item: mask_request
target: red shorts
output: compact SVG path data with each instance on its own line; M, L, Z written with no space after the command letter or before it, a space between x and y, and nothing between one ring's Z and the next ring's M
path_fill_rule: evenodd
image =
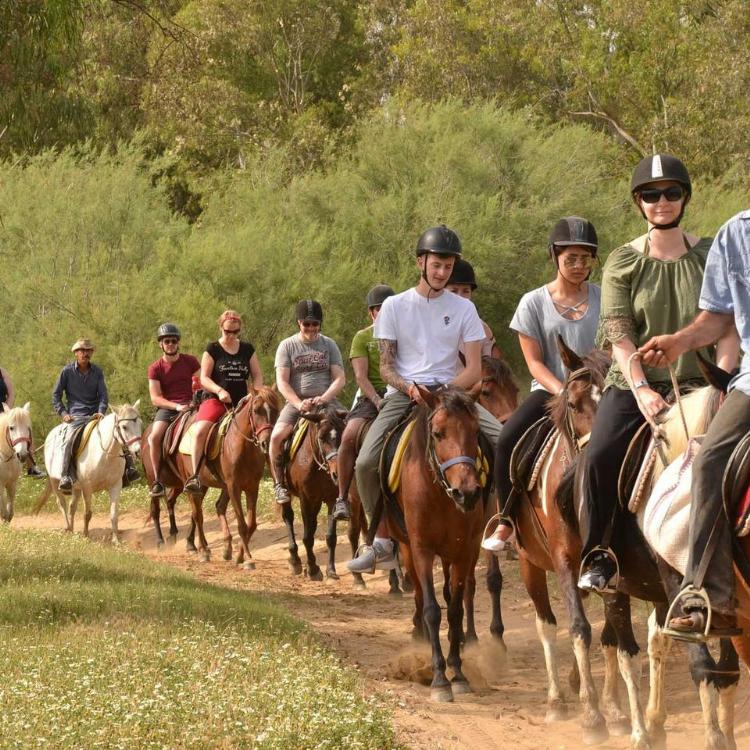
M207 421L215 423L220 421L222 417L226 414L228 410L224 403L215 398L210 398L203 401L198 410L195 421Z

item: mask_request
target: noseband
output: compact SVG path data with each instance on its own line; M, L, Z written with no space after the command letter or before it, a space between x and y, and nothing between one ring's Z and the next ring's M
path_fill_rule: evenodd
M115 420L113 436L122 447L127 451L131 445L141 440L141 436L135 436L128 440L122 431L121 424L124 422L136 422L139 418L119 418L115 412Z
M449 498L453 499L452 493L453 489L449 483L445 475L445 471L450 467L461 464L470 464L476 473L477 469L477 460L476 455L474 458L464 455L458 455L450 458L442 462L438 460L435 443L429 426L437 410L443 407L438 407L427 416L428 432L429 436L428 440L427 455L428 462L433 471L436 479Z

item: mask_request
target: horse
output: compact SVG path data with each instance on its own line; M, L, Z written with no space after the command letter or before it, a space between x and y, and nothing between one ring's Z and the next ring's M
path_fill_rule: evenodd
M0 518L3 522L10 523L14 515L14 507L16 492L16 486L21 473L21 466L28 459L32 436L30 412L30 405L28 402L22 407L9 408L3 403L3 410L0 414Z
M387 519L390 535L399 541L401 554L414 586L415 608L413 619L415 637L427 637L431 644L433 675L430 694L434 701L453 701L453 694L472 692L469 683L462 671L460 649L463 639L464 593L470 599L473 595L473 572L479 554L486 496L481 485L477 462L479 447L479 425L475 403L465 392L450 387L434 393L420 387L420 393L425 403L415 409L415 424L404 454L399 486L394 495L404 517L406 534L391 516ZM436 597L433 576L433 563L436 556L440 558L447 576L445 589L448 594L449 652L447 664L455 673L451 682L446 678L446 661L441 650L439 634L441 612Z
M219 487L222 491L216 505L224 540L223 559L230 562L233 558L233 542L225 511L231 501L237 520L240 543L236 563L248 571L255 568L249 548L250 540L257 527L257 498L267 456L270 433L280 411L279 395L272 387L250 388L247 395L237 404L222 442L220 453L208 466L203 462L199 475L203 490L198 494L188 493L191 504L191 528L187 538L187 549L191 552L199 551L204 562L211 558L205 535L202 503L208 487ZM166 502L170 520L170 539L175 540L178 532L174 514L175 501L183 491L184 481L193 473L191 457L178 453L169 460L162 461L161 476L167 490ZM149 484L155 480L148 448L149 425L142 439L142 453L144 466ZM158 546L163 545L164 541L160 525L160 498L151 500L151 518L154 522ZM242 499L243 491L247 501L247 517L243 514ZM194 544L197 531L199 547Z
M512 371L505 361L501 359L482 356L482 374L478 402L503 424L517 407L519 389L515 381Z
M305 571L310 580L320 581L324 578L314 553L314 540L319 512L324 502L328 510L326 540L328 555L326 577L336 581L339 577L335 568L336 522L333 516L333 508L338 493L336 460L340 439L343 432L346 412L331 404L326 404L315 411L301 415L309 422L303 439L291 460L285 468L287 484L290 494L299 499L303 523L303 542L306 552L307 566ZM294 531L294 512L291 501L282 505L282 517L287 529L289 558L289 565L293 574L300 575L303 570Z
M550 418L557 431L551 436L533 484L525 497L516 505L515 518L521 577L535 608L537 632L543 648L548 679L546 722L558 721L566 716L566 707L558 675L556 648L557 623L550 601L547 583L547 572L555 572L569 616L575 663L571 682L578 681L582 714L581 720L584 742L588 745L604 741L609 735L608 722L613 733L627 732L627 719L620 708L617 692L616 656L612 647L612 633L606 624L601 637L607 671L604 698L606 721L600 709L598 694L592 678L590 662L591 628L586 616L577 582L581 556L581 540L576 530L563 519L563 510L556 501L556 494L564 475L589 435L609 365L609 357L596 350L581 358L559 338L558 345L562 360L568 371L563 390L551 400L548 409ZM493 602L493 612L500 609L498 600Z
M142 426L138 408L140 400L131 405L127 404L117 407L111 407L110 413L96 421L89 438L77 458L77 476L68 505L68 498L57 488L64 468L60 466L58 450L59 438L66 425L58 425L49 432L45 440L44 455L48 476L47 484L36 504L34 511L38 513L50 495L54 492L68 532L73 532L75 515L79 499L83 496L85 506L83 534L87 538L89 534L89 525L92 515L92 497L95 492L107 491L110 498L110 518L112 533L112 543L119 544L118 519L118 505L125 465L124 450L131 450L137 454L140 450Z

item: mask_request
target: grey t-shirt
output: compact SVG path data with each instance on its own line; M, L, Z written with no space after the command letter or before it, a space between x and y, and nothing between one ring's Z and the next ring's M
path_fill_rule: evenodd
M564 317L558 312L546 285L525 294L521 299L509 327L518 333L534 339L540 344L545 366L561 381L565 380L567 371L562 362L557 347L557 334L561 335L568 347L581 356L585 355L594 348L601 303L601 289L598 285L588 284L588 309L584 316L578 320L571 320ZM530 390L545 389L533 378Z
M296 334L281 341L277 349L274 366L290 368L290 385L300 398L310 398L321 395L326 391L332 382L330 365L337 365L343 368L343 360L337 344L330 338L322 334L313 342L302 341L300 334Z

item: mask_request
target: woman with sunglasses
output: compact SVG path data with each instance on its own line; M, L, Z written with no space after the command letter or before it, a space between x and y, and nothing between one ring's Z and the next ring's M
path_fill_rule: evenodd
M604 344L611 343L613 359L584 458L584 494L589 516L588 532L583 545L583 572L577 586L585 590L602 592L616 585L617 561L610 542L614 538L620 468L632 438L648 417L655 418L668 407L665 400L672 388L669 372L645 367L637 359L628 365L630 356L653 336L673 333L690 323L698 313L698 303L706 258L711 241L684 232L679 226L693 190L688 172L681 160L667 154L658 154L643 159L636 167L631 184L632 198L647 223L647 233L614 250L605 262L602 287L601 334ZM695 353L689 351L676 361L675 370L680 389L704 384ZM738 352L736 336L730 336L718 343L717 356L720 365L732 368Z
M523 295L509 327L518 334L520 346L532 378L530 394L505 423L496 449L495 474L501 511L499 521L493 533L483 541L482 547L494 552L502 551L513 530L511 521L515 499L510 474L510 459L517 442L531 425L546 415L546 407L550 399L561 391L567 374L558 349L557 336L562 336L568 346L578 353L585 354L594 347L600 307L600 287L587 281L597 256L598 240L594 226L588 220L571 215L556 222L549 239L548 251L557 271L554 281Z
M285 484L283 446L286 439L290 436L301 413L313 410L318 406L331 403L343 409L336 398L346 384L342 355L335 341L321 333L323 317L322 306L316 300L306 299L298 302L296 309L296 318L299 332L281 342L278 347L275 358L276 380L278 389L287 402L280 413L271 435L269 454L276 501L280 504L289 503L291 498Z
M218 323L221 333L219 340L208 344L202 356L200 374L201 386L209 395L199 407L194 424L194 440L192 454L193 474L185 483L185 491L200 492L201 486L198 475L208 432L212 424L219 422L226 413L237 405L248 392L248 380L252 380L253 387L257 388L263 385L263 376L253 344L240 340L242 322L239 313L233 310L225 310L219 318Z

